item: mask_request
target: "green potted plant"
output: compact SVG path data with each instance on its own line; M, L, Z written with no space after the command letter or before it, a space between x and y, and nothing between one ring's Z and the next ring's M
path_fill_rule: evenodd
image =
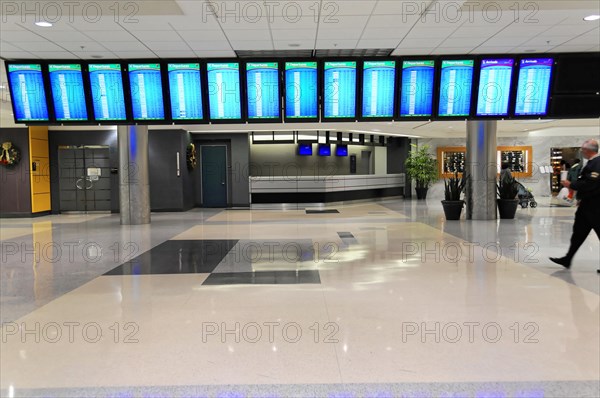
M497 203L499 214L501 219L513 219L515 216L517 208L520 200L517 198L519 186L514 177L507 177L500 181L497 185L498 198Z
M407 176L416 181L416 187L417 199L425 199L430 184L438 179L437 161L428 153L429 145L424 145L420 147L411 143L412 149L405 163L405 167Z
M465 202L460 198L465 189L468 178L465 172L460 178L456 170L452 178L451 176L448 180L444 179L445 191L445 200L442 201L444 212L447 220L459 220Z

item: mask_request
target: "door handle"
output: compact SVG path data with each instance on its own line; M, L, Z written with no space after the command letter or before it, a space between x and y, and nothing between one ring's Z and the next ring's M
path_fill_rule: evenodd
M90 183L89 184L89 185L90 186L86 185L86 190L88 190L92 188L93 186L93 181L88 177L86 177L86 182Z
M75 186L76 184L77 189L82 190L83 190L83 186L80 184L82 181L81 177L80 179L77 180Z
M225 185L225 182L221 182L221 185Z

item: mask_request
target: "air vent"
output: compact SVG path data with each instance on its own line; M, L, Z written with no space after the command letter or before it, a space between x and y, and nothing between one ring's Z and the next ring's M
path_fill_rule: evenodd
M290 58L299 57L303 58L318 57L322 58L327 57L388 57L392 53L394 49L321 49L313 50L307 49L305 50L299 49L297 50L237 50L236 53L239 58Z
M299 49L297 50L239 50L235 51L239 58L292 58L296 57L309 58L313 56L313 50L309 49L303 50Z
M390 56L394 49L317 49L315 55L317 57L386 57Z

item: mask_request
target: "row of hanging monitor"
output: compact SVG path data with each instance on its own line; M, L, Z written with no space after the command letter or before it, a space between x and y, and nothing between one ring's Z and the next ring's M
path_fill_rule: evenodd
M249 61L232 60L204 61L199 60L87 62L64 61L60 62L11 61L6 63L15 122L30 124L174 124L216 123L328 121L437 120L480 118L533 118L549 116L548 112L555 61L553 57L516 56L438 57L369 59Z

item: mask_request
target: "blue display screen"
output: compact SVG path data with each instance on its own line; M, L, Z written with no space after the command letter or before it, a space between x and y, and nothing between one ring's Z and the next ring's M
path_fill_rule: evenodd
M431 116L433 103L434 73L435 62L432 60L426 60L422 61L403 61L402 76L400 116L405 117L424 117Z
M130 87L132 100L133 120L164 120L165 116L163 98L161 71L160 64L129 64L129 71Z
M324 83L324 118L356 118L356 62L350 61L348 62L325 62Z
M508 108L514 61L513 59L483 59L481 65L480 78L478 95L477 112L477 116L506 116L508 113Z
M376 61L378 62L365 61L363 71L363 92L362 117L386 117L391 118L394 114L395 105L394 103L395 87L396 61Z
M90 81L95 120L100 121L118 121L127 119L124 96L124 92L121 68L120 64L91 64L88 66Z
M210 118L214 120L241 119L241 106L239 63L210 63L207 65L208 79L208 86L210 110Z
M279 67L277 62L272 63L246 63L247 77L247 95L248 119L278 119L280 115L279 73Z
M199 120L203 119L203 103L200 74L200 64L196 63L175 63L167 65L168 73L171 110L172 120Z
M318 151L318 155L321 156L331 156L331 146L327 144L319 144Z
M286 91L285 110L287 118L305 119L318 117L317 62L286 62L285 67L285 77Z
M545 115L547 112L547 107L549 95L553 61L551 57L550 58L524 59L520 61L520 65L516 104L515 107L515 115Z
M42 69L40 64L8 64L8 73L10 81L11 95L13 106L13 110L16 121L20 122L35 121L49 121L49 116L46 98L46 94L43 81Z
M48 66L56 121L87 121L88 117L86 103L82 74L82 69L80 64L51 64Z
M438 112L439 116L443 117L462 116L469 116L471 107L471 97L473 78L474 60L443 60L441 68L441 73L440 94Z
M312 154L312 144L299 144L298 147L298 154L301 156L311 156Z
M336 148L336 156L340 156L343 157L348 156L348 149L347 145L337 145Z

